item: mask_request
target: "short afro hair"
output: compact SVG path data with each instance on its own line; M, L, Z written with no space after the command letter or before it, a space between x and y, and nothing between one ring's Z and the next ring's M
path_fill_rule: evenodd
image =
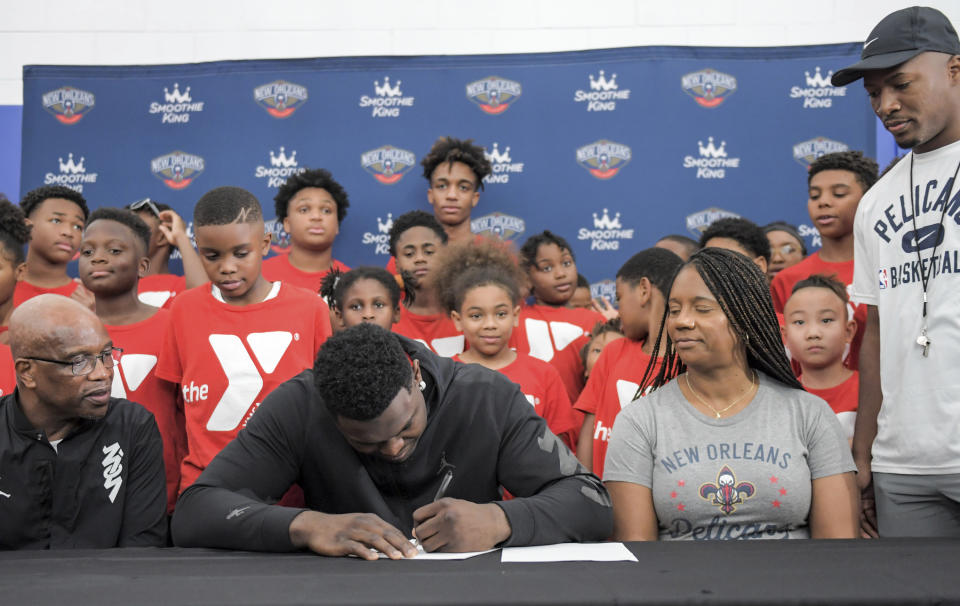
M680 234L670 234L660 238L657 242L668 241L676 243L686 248L687 250L687 258L701 248L697 241L687 236Z
M728 238L734 240L755 257L763 257L769 264L771 257L770 244L763 229L748 219L737 217L725 217L717 220L710 224L702 234L699 243L701 248L705 247L706 243L713 238Z
M490 238L483 238L478 241L449 248L435 271L434 284L441 303L448 312L461 310L466 293L473 288L488 285L501 286L514 304L519 304L521 298L520 285L525 279L517 264L508 243Z
M808 185L817 173L827 170L841 170L853 173L865 193L878 179L878 165L873 159L864 156L861 151L842 151L823 155L812 162L808 172Z
M17 206L0 193L0 245L17 266L25 260L24 248L30 239L30 229L25 222L25 216L21 208Z
M413 390L413 374L410 360L401 346L397 336L372 323L362 323L336 333L325 341L318 352L313 369L315 386L332 415L359 421L368 421L380 416L402 389Z
M234 223L253 223L263 220L262 210L260 204L255 196L243 188L231 186L222 186L209 191L202 196L195 205L193 214L195 226L218 225L226 225Z
M389 233L389 251L392 256L396 257L397 252L396 247L398 241L403 233L414 227L425 227L434 231L443 244L447 244L448 238L447 233L433 215L423 211L415 210L403 214L394 221Z
M348 196L344 188L335 180L330 172L324 169L315 169L291 175L279 189L274 199L275 203L275 217L282 222L288 215L289 203L300 190L307 188L318 188L327 191L332 197L336 203L338 224L342 223L346 215L349 204Z
M666 297L669 292L674 277L684 262L679 256L672 252L662 248L653 247L644 250L630 257L618 271L615 277L634 287L644 277Z
M89 215L89 210L85 198L77 191L65 186L59 185L48 185L39 187L28 192L20 202L20 206L25 216L29 218L33 211L42 204L46 199L59 198L68 200L74 203L81 209L85 223Z
M468 166L474 174L477 180L477 187L482 190L484 186L482 180L492 172L492 167L490 162L487 158L482 147L473 144L472 139L462 140L447 136L437 139L428 153L421 161L424 170L423 175L430 183L434 172L439 165L446 163L452 164L456 162L460 162Z
M135 239L143 248L141 252L141 256L146 256L150 249L150 244L151 230L144 220L139 217L136 213L127 209L105 207L101 207L94 211L90 216L86 224L85 232L96 220L104 220L117 222L127 227L133 232Z
M555 244L562 250L567 251L576 262L576 257L568 242L562 237L547 230L528 238L521 247L520 251L520 262L523 267L530 268L536 266L536 257L541 245Z

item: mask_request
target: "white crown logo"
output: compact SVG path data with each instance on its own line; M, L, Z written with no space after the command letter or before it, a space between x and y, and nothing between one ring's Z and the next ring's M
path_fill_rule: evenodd
M591 73L589 76L591 90L602 91L619 90L616 81L617 74L613 74L609 80L605 79L604 70L599 70L599 76L595 79Z
M597 213L593 213L593 217L594 227L597 229L621 229L622 227L620 220L620 212L616 213L613 219L609 218L608 209L604 208L603 211L603 216L598 218Z
M272 167L281 167L285 168L290 167L297 167L296 155L297 151L292 151L291 155L288 158L285 153L285 148L281 145L279 153L275 155L271 149L270 153L270 162Z
M492 164L509 163L511 162L510 151L510 146L507 146L503 152L501 153L498 148L498 143L494 142L492 151L488 153L484 151L485 156Z
M390 86L390 80L388 75L384 79L384 83L381 87L378 80L374 82L375 90L376 95L383 97L398 97L402 95L400 88L401 82L399 79L393 87Z
M821 73L821 69L818 65L815 69L815 73L813 77L811 77L809 72L805 70L805 77L807 86L812 87L818 87L823 88L831 85L830 80L834 72L830 70L825 78Z
M382 222L380 217L377 217L378 231L385 234L389 232L393 226L392 213L388 213L386 222Z
M85 173L86 171L84 165L85 158L81 157L79 163L74 163L73 157L73 153L68 153L68 160L65 164L61 156L59 160L60 173L74 174Z
M164 95L166 103L189 103L193 101L190 95L190 89L189 85L182 94L177 83L175 83L173 92L171 94L165 86L164 89Z
M698 141L699 153L701 157L714 158L727 158L727 153L725 150L725 141L722 141L719 147L714 147L714 139L712 136L708 138L708 142L707 147L703 145L702 141Z

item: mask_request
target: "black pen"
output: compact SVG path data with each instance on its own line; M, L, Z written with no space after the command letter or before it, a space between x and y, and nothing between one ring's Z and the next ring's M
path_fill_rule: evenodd
M436 502L444 497L449 486L453 478L453 468L448 467L444 475L439 488L432 502Z

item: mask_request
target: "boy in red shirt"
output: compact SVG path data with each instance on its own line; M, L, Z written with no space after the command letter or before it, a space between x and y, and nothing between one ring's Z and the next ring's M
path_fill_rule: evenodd
M799 379L807 391L826 400L836 414L843 427L848 440L852 439L859 395L859 373L844 366L843 357L857 330L856 321L848 316L848 299L845 285L837 280L821 275L814 275L796 283L785 307L784 339L793 359L798 362L802 370Z
M578 274L572 250L566 240L548 230L529 238L520 249L520 265L525 270L535 298L535 304L521 307L518 329L513 331L510 344L517 351L548 362L558 370L571 402L575 402L583 386L583 361L578 353L590 339L590 333L597 322L605 322L606 318L598 312L586 309L566 307L576 288Z
M186 450L183 411L178 402L178 390L175 384L158 378L155 373L163 337L167 331L170 318L170 311L145 304L138 297L138 281L149 265L150 229L137 215L127 209L99 208L90 215L80 246L79 273L84 286L93 293L96 301L95 310L115 345L124 351L113 373L112 396L138 402L154 415L162 438L168 500L167 512L172 514L178 493L181 461Z
M92 295L80 287L79 282L70 278L67 273L67 266L76 253L81 239L82 231L89 213L85 199L79 192L65 186L54 185L40 187L27 193L20 204L31 232L25 267L15 291L13 302L14 307L33 297L47 293L71 296L86 305L92 304Z
M170 206L145 198L127 205L128 209L136 213L150 229L150 244L148 252L150 263L146 273L138 282L138 297L142 302L155 307L169 308L175 296L186 289L196 287L208 281L203 266L188 234L184 221ZM184 271L184 276L172 274L169 269L169 260L175 248L180 254Z
M290 238L290 249L288 253L278 255L264 261L262 270L265 279L293 284L315 293L319 292L324 278L332 268L344 273L350 269L332 256L332 247L349 205L347 193L326 169L315 169L290 176L275 196L275 214Z
M29 230L25 224L23 212L0 193L0 395L10 394L16 386L16 379L13 359L7 343L7 323L13 308L13 296L20 267L24 261L24 248L29 238Z
M808 175L808 212L822 239L822 248L794 266L782 270L771 282L771 293L775 310L781 314L796 282L814 274L833 275L847 287L847 293L851 293L854 267L854 219L861 197L878 179L876 162L856 150L823 155L811 164ZM855 371L858 367L859 350L866 322L866 306L849 301L849 311L857 323L857 331L845 360L846 366Z
M235 436L274 387L312 365L316 352L332 330L326 304L316 294L292 285L267 281L260 273L262 258L269 249L270 235L265 232L261 208L254 195L238 187L219 187L203 195L194 208L194 231L200 255L211 283L186 291L175 299L157 370L157 376L179 384L184 402L188 452L181 467L181 491L193 483L212 458Z
M435 282L435 275L439 261L446 248L448 236L434 217L424 211L410 211L396 219L390 231L390 252L397 259L397 264L407 288L412 288L415 295L412 302L401 307L399 321L393 325L393 332L421 342L439 356L451 357L464 351L464 336L447 314L440 297Z
M614 340L603 349L574 407L585 414L577 447L577 455L582 464L602 478L605 455L614 421L622 407L633 401L646 371L653 359L658 366L660 358L654 352L655 342L649 337L659 334L666 308L666 297L675 274L683 262L680 257L666 249L655 247L636 253L618 271L616 277L616 294L619 305L621 327L625 338Z

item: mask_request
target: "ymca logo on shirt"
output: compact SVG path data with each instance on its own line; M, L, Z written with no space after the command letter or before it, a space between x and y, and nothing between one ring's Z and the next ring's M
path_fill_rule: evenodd
M105 480L104 487L107 491L108 497L111 503L115 502L116 497L122 485L122 479L121 475L123 468L122 462L123 452L118 443L116 442L108 446L104 446L102 450L105 456L102 462L104 468L103 475Z
M529 355L547 362L553 359L556 351L561 351L574 341L585 334L584 330L575 324L559 321L549 321L528 318L524 320L530 350Z
M153 355L131 353L123 355L113 374L111 397L127 399L127 391L134 392L138 389L156 365L158 358Z

